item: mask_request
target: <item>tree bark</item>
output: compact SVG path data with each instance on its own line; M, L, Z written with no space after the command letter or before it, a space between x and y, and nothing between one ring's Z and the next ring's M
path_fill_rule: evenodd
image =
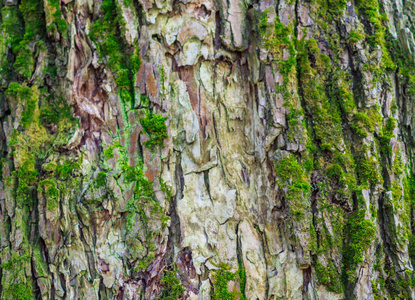
M370 0L170 1L134 0L2 0L0 4L0 299L399 299L415 299L415 236L414 119L415 83L414 0Z

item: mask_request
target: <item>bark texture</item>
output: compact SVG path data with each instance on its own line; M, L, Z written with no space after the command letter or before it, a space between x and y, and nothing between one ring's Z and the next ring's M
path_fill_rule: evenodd
M0 299L311 299L415 299L415 180L414 176L415 96L414 0L153 0L0 0Z

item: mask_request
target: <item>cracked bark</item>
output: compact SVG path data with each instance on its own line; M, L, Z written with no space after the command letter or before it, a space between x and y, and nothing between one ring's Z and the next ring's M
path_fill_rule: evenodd
M185 291L177 299L365 299L415 298L413 283L414 233L413 120L414 78L413 1L325 1L238 1L154 2L150 0L118 1L72 1L6 0L1 2L0 36L0 299L153 299L173 293L172 284L181 285ZM167 118L167 135L163 147L147 148L151 136L142 124L144 118L160 114ZM225 265L232 278L226 283L228 291L218 295L221 268ZM103 20L112 26L94 38L95 27ZM134 69L134 52L141 57L140 69ZM165 282L171 272L178 281ZM41 16L37 23L30 16Z

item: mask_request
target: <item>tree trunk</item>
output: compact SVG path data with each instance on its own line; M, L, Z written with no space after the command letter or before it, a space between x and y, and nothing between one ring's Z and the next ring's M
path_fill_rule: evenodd
M415 83L414 0L270 0L248 1L54 0L1 0L0 50L0 299L409 299L415 299L415 233L414 120Z

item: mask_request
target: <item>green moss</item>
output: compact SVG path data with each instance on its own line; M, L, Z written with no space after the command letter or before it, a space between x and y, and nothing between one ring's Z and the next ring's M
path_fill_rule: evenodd
M392 169L395 175L399 177L401 175L404 173L405 164L404 163L402 160L402 157L400 153L398 152L397 152L393 161L392 165Z
M129 76L129 70L127 69L120 69L122 70L118 70L115 76L116 80L115 80L118 87L121 88L130 89L131 83Z
M18 10L17 6L6 6L1 9L1 16L2 24L0 24L0 31L2 32L2 36L0 36L0 45L4 45L4 52L0 56L0 82L9 82L12 80L13 72L13 61L10 54L10 50L17 46L22 38L24 27L22 21L22 17L19 10Z
M326 22L320 22L323 23L319 26L325 25L326 27L330 20L331 20L336 16L340 16L343 14L344 10L346 7L346 1L344 0L313 0L312 2L316 3L318 5L317 8L317 13L320 19L322 19Z
M45 198L47 206L47 209L51 211L55 211L59 208L60 191L57 187L57 184L56 179L46 179L39 182L38 191L44 191Z
M359 176L360 182L363 186L367 186L367 185L379 183L383 181L382 178L377 169L378 164L375 160L374 158L365 158L367 157L363 155L358 158L358 160L356 166L356 172Z
M317 260L316 267L316 272L317 278L321 284L327 286L328 290L333 292L336 293L341 293L345 290L344 289L342 282L341 283L340 269L338 270L331 259L330 260L329 258L327 268L323 265L318 261Z
M14 67L18 75L25 79L29 79L34 71L34 60L31 48L35 47L32 43L39 40L44 37L45 27L43 9L43 2L40 0L22 0L19 8L23 16L25 27L25 32L23 38L19 43L15 43L13 47L13 51L16 55L16 59L14 65Z
M44 75L48 74L51 77L49 78L55 79L57 77L57 73L58 69L55 65L49 64L45 67L44 71Z
M213 285L213 291L211 292L211 296L213 300L230 300L243 299L243 295L239 290L235 290L229 291L228 288L228 283L233 280L235 283L240 282L239 274L230 272L230 267L224 263L220 263L219 268L214 276Z
M389 28L381 23L386 20L384 19L379 12L379 4L378 0L356 0L356 6L363 15L365 16L372 26L373 29L367 37L368 43L374 47L380 45L382 52L382 67L386 69L392 70L396 67L391 58L388 50L386 46L385 35L385 31Z
M35 160L33 155L24 161L24 162L20 167L17 172L18 180L18 186L16 192L16 196L17 202L20 206L23 205L27 205L31 206L34 203L36 187L38 171L35 167Z
M360 210L355 212L349 217L348 222L346 228L346 233L347 241L344 247L343 255L345 263L346 277L348 277L349 281L354 281L354 271L358 264L363 262L363 255L369 248L375 240L376 235L376 229L374 224L369 220L365 219L365 210Z
M288 127L287 130L287 140L290 142L294 142L295 138L300 131L301 131L303 124L302 120L304 115L302 110L294 108L294 106L290 103L285 103L284 105L287 109L285 110L289 113L286 113L286 119Z
M7 34L9 43L10 41L10 46L16 45L20 41L22 33L23 33L24 27L22 23L20 11L19 11L17 6L6 6L1 9L2 21L1 27L3 30L3 34Z
M26 281L27 279L24 272L24 268L30 267L30 255L26 253L20 255L16 252L12 254L12 258L6 263L3 263L1 267L6 270L12 273L13 277L11 282L6 282L3 286L4 299L29 300L33 300L33 288L32 284Z
M264 10L262 14L259 19L259 21L258 28L261 35L262 36L264 36L266 33L268 27L268 21L269 19L268 14L271 13L271 9L269 8L265 10Z
M371 282L372 286L373 298L375 300L379 300L381 299L381 295L377 287L377 285L375 281L373 279Z
M123 38L120 30L121 18L117 13L117 6L115 0L104 0L100 8L103 17L95 21L90 33L91 38L96 42L98 51L101 58L107 57L108 59L106 66L115 73L120 69L125 69L127 64L127 58L123 52L127 46ZM136 52L134 52L135 56Z
M332 75L331 80L328 81L326 85L329 97L338 103L341 110L345 113L345 117L349 119L353 115L355 114L356 109L356 105L351 87L352 82L350 74L342 70L336 69Z
M32 258L34 262L36 270L37 273L39 277L44 277L45 279L48 275L48 267L42 256L41 251L39 245L38 245L33 248L33 254Z
M389 118L386 123L382 130L381 134L378 138L380 145L381 154L391 156L392 154L392 150L391 146L390 141L394 136L394 129L396 128L397 124L397 120L393 119L394 118Z
M149 180L144 174L144 163L141 161L132 166L129 162L130 161L127 149L118 142L114 142L111 148L117 150L117 168L119 172L112 175L117 182L128 189L133 187L133 194L128 200L125 208L126 216L125 230L126 236L126 240L131 252L139 258L131 268L137 273L148 267L154 259L157 249L156 244L159 236L166 227L169 217L165 215L162 207L155 197L153 186L153 182Z
M389 276L386 280L386 287L389 293L391 299L411 299L411 294L413 287L413 281L411 277L411 270L405 270L405 272L400 272L398 273L390 266L385 268Z
M409 256L411 260L412 265L414 265L415 263L415 235L411 234L409 237L408 252Z
M247 279L246 276L246 272L242 259L238 259L238 277L240 285L240 289L242 296L243 299L246 299L245 295L246 283Z
M348 38L349 43L353 44L351 45L356 45L361 39L362 41L363 36L362 35L359 31L353 30L350 33L350 34Z
M265 10L262 15L260 20L259 29L264 41L265 45L273 55L275 60L278 61L280 71L284 78L284 85L287 85L290 79L289 78L290 74L295 71L296 61L295 57L296 53L294 44L291 39L291 35L293 34L293 26L286 26L281 23L277 17L272 30L267 30L268 26L267 22L268 20L268 13L270 13L270 10ZM287 49L290 55L289 59L283 60L282 54L284 49Z
M1 266L2 269L16 271L16 268L18 266L21 264L23 264L26 262L30 262L30 255L29 255L26 253L22 254L24 255L19 255L18 253L14 253L13 252L12 257L7 263L3 263ZM18 269L20 270L20 268L17 268Z
M140 51L138 47L134 48L132 53L130 57L130 62L132 73L135 74L139 71L141 64L141 58ZM163 72L161 78L162 80L163 83L163 77L164 73Z
M107 147L109 148L104 149L103 154L104 152L104 156L108 159L109 159L114 157L113 148L112 146Z
M66 123L71 123L72 125L75 121L73 114L73 109L61 95L57 97L49 97L46 103L43 104L40 110L40 118L42 125L47 126L52 124L63 125L59 123L62 121Z
M275 167L279 180L280 186L287 186L288 190L286 193L286 199L289 201L290 211L299 218L304 214L304 204L305 204L303 200L307 195L310 189L310 185L306 174L303 168L298 161L294 155L290 154L289 156L283 157L277 162Z
M329 101L327 93L330 89L326 83L330 81L328 76L332 70L330 58L326 55L321 53L314 38L307 41L302 40L297 43L298 55L298 62L297 62L299 77L299 81L302 97L309 110L309 113L312 117L312 125L314 138L319 143L322 150L334 151L337 145L342 144L342 120L338 105L335 101ZM328 127L332 130L327 130Z
M35 62L31 51L29 47L29 45L24 45L22 42L19 47L18 54L16 58L16 60L13 66L18 74L24 78L26 79L30 79L32 74L34 70L34 62Z
M38 107L39 103L38 94L34 92L35 89L27 87L26 85L22 85L15 82L12 82L9 86L5 93L6 95L11 97L21 105L23 106L23 111L20 122L21 125L26 128L33 123L38 123Z
M68 180L73 176L75 171L80 169L81 165L81 161L77 160L66 159L57 164L56 168L56 172L59 177L59 179L64 181Z
M403 178L404 195L404 199L407 204L411 207L415 206L415 176L412 174L410 174Z
M105 186L107 177L107 174L105 172L101 171L102 172L99 172L96 178L96 185L97 187L101 187Z
M125 178L126 182L135 182L134 192L134 196L128 200L126 209L129 213L127 216L127 230L131 230L136 222L136 216L138 215L140 219L143 224L147 224L149 220L149 216L145 212L143 205L145 203L151 207L152 213L161 213L161 207L159 203L154 199L154 192L152 183L146 178L143 171L143 166L141 162L140 164L134 167L124 164L122 168Z
M144 118L141 119L140 122L143 128L149 139L149 140L144 143L145 147L150 148L148 149L153 149L157 146L163 149L164 145L164 139L168 138L167 131L167 127L165 123L168 117L162 117L161 115L155 114L147 113Z
M43 37L45 32L45 20L43 6L43 1L39 0L22 0L19 8L22 13L24 19L25 25L25 31L24 40L25 42L34 40Z
M362 137L366 137L368 136L368 132L373 132L374 128L373 122L367 114L363 112L357 112L354 116L354 120L352 124L351 123L351 127L356 133L356 134Z
M6 288L4 293L5 295L5 299L26 300L32 300L33 298L33 290L32 285L24 283L16 283L12 284Z
M130 107L133 103L134 95L133 77L139 69L141 64L141 59L139 46L129 46L125 41L122 28L126 23L119 8L114 0L104 0L100 8L102 17L94 21L90 34L91 39L95 42L99 55L102 60L106 60L106 65L115 75L115 81L119 89L118 94L124 105L128 104Z
M177 272L177 268L173 267L172 269L166 269L164 272L163 276L160 281L162 289L159 295L156 299L161 300L172 300L181 299L184 295L185 290L181 284L180 280L176 277Z
M53 22L48 29L53 32L55 27L66 39L67 36L68 26L65 20L61 11L60 5L60 1L58 0L48 0L48 4L50 5L52 12Z

